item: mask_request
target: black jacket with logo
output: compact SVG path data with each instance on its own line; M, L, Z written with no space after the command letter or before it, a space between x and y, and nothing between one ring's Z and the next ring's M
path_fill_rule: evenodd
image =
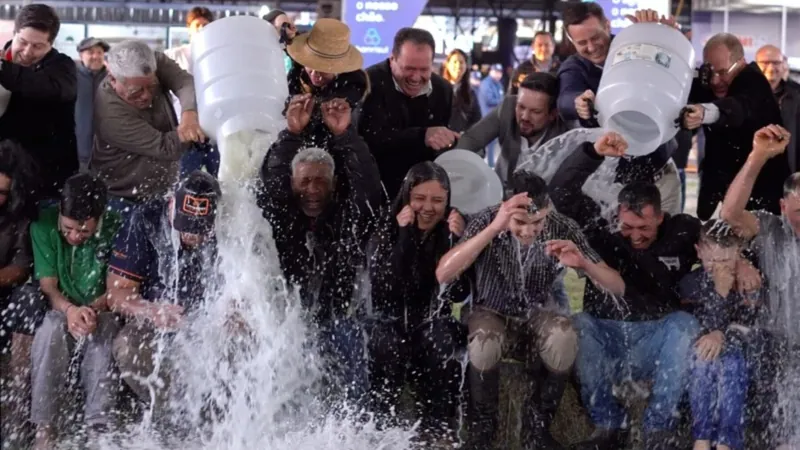
M698 261L695 246L699 238L701 223L696 218L683 214L673 216L665 215L654 244L644 250L634 249L628 240L619 233L611 230L609 223L600 218L600 207L582 192L582 186L590 175L599 167L603 160L589 144L584 146L583 150L574 152L561 166L550 184L550 191L555 209L580 223L592 247L609 266L619 271L626 285L624 297L616 299L594 286L592 282L587 283L584 298L584 311L599 319L635 321L655 320L680 309L679 282Z

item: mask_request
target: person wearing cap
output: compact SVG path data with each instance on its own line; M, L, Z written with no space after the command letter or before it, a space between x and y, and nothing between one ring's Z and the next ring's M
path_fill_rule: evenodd
M368 79L366 73L362 70L363 58L359 50L350 44L350 31L348 26L339 20L323 18L317 21L309 33L298 35L287 48L287 52L295 62L288 76L290 97L286 101L287 110L292 103L303 99L304 114L310 114L310 121L302 131L303 139L308 146L326 148L333 136L322 119L322 107L334 100L340 100L346 102L352 112L357 110L368 93Z
M60 28L60 21L54 9L44 4L29 4L18 10L14 23L14 36L4 47L0 60L0 85L12 94L6 109L0 120L0 137L18 141L38 166L41 188L33 190L31 194L36 200L51 204L57 201L59 191L69 177L78 171L78 161L75 131L75 104L77 92L76 65L71 58L55 49L53 45Z
M185 314L196 308L203 299L207 288L214 280L216 255L215 221L221 193L219 183L212 175L197 170L179 182L173 194L167 198L154 200L136 209L127 219L118 233L108 265L108 301L111 309L128 321L114 341L113 354L125 381L142 401L150 403L150 388L156 389L156 411L163 405L169 385L169 350L163 353L167 359L158 365L154 359L160 335L177 330ZM164 383L164 387L151 386L146 380L154 373L155 368L160 368L158 376Z
M501 81L503 76L503 67L499 63L491 66L488 76L483 79L479 88L479 101L481 108L482 115L485 116L497 107L502 101L504 94L504 88Z
M162 53L152 50L147 43L139 40L127 40L114 45L107 55L108 75L97 90L95 105L95 140L90 169L104 180L109 188L109 206L124 215L129 214L133 208L154 198L163 196L179 178L179 162L192 143L204 143L206 138L199 124L193 77ZM179 121L171 104L170 92L179 98L182 108Z
M79 163L81 171L87 170L91 159L94 135L93 119L95 94L100 84L106 76L105 55L111 47L101 39L90 37L81 41L77 47L80 59L77 63L77 97L75 105L75 129L77 141Z
M106 301L106 269L112 243L121 222L119 215L106 209L107 190L102 181L88 174L77 174L68 179L63 188L59 205L44 209L30 230L34 259L34 275L50 307L35 334L31 351L32 371L31 376L32 388L31 421L37 426L35 449L53 449L56 421L64 415L64 386L68 384L71 362L80 353L80 382L85 395L84 420L93 429L107 425L116 400L117 389L111 379L113 360L111 353L111 343L119 328L114 315L109 312Z
M214 21L214 14L207 7L195 6L186 14L186 26L189 32L190 43L164 50L165 55L177 63L181 68L193 75L193 63L191 55L191 41L207 25ZM192 144L182 157L180 165L180 176L184 177L195 170L199 170L205 167L206 171L215 176L219 173L220 157L217 147L203 141ZM177 117L181 117L182 113L181 101L173 92L171 96L174 109Z

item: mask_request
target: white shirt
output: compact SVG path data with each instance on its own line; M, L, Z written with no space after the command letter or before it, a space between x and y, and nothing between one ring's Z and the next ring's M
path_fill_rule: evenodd
M174 61L184 70L192 74L193 71L191 53L191 44L185 44L181 46L168 49L164 51L165 55ZM177 97L172 93L172 100L174 109L179 122L180 120L182 111L180 103Z

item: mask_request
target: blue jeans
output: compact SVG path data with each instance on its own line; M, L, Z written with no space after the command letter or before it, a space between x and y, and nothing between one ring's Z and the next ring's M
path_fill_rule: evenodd
M355 401L363 400L369 389L369 370L366 347L367 341L364 329L360 323L351 319L334 320L322 327L320 334L321 344L320 346L324 355L330 356L330 372L334 377L334 382L344 387L345 394L348 399Z
M691 315L684 312L676 312L656 321L630 322L596 319L585 313L573 315L573 323L579 334L579 347L576 366L581 385L581 390L584 406L588 408L593 423L600 428L619 429L624 422L626 413L622 405L617 402L612 393L613 385L631 378L635 380L652 380L654 383L644 421L645 432L673 429L678 404L685 388L690 365L690 350L699 332L698 321Z
M215 177L218 176L220 161L220 155L216 147L209 144L194 144L182 157L180 165L180 178L183 179L195 170L201 170L204 166L207 172Z
M747 366L742 350L734 347L724 351L716 361L703 361L694 355L691 371L691 381L689 385L689 393L693 418L693 436L695 440L711 440L737 450L744 449L744 411L747 393L748 381Z

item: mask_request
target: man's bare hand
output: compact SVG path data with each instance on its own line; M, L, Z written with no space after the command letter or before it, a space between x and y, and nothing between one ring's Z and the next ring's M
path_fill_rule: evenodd
M444 150L450 148L456 141L460 137L460 133L451 130L446 127L431 127L426 130L425 139L425 145L436 151Z
M181 120L177 130L180 141L184 143L191 142L203 143L207 138L200 127L198 115L196 111L183 111L181 115Z

